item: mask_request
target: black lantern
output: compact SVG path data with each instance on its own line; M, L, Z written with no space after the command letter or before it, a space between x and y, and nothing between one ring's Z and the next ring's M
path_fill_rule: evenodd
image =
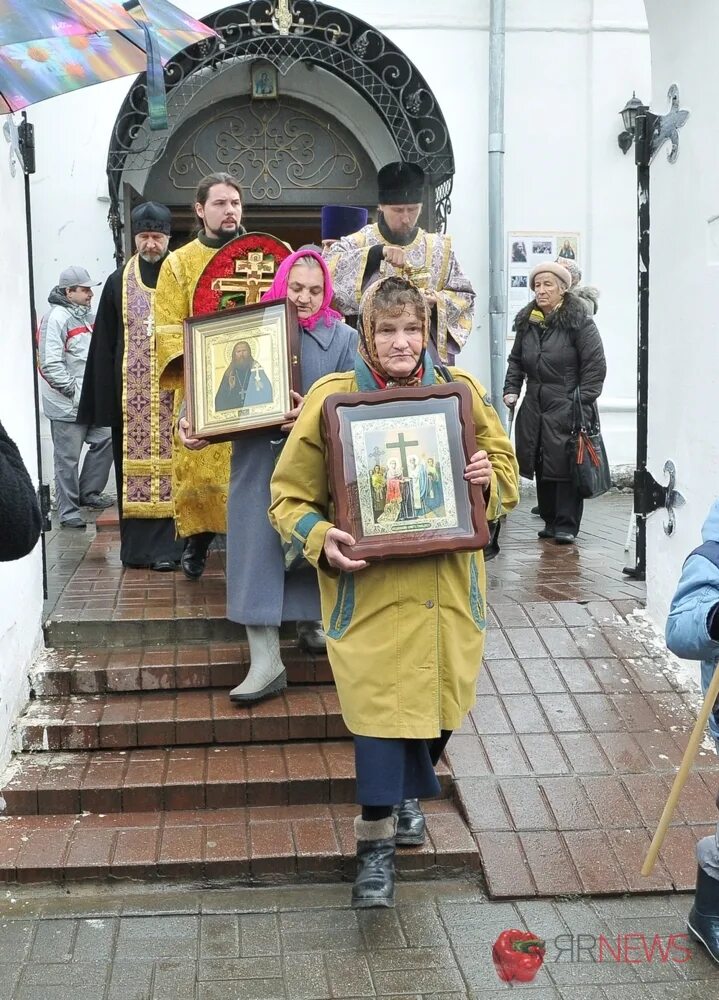
M636 120L639 115L647 112L648 106L644 105L641 100L636 97L636 93L634 91L632 97L624 106L620 113L623 121L624 129L618 136L618 145L625 155L631 147L635 136Z

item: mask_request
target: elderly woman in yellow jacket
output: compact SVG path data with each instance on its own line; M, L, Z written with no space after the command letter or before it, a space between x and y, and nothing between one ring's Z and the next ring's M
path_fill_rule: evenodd
M451 734L475 702L476 681L482 658L486 622L484 565L482 551L380 561L372 564L348 558L339 547L355 541L333 524L334 504L329 490L322 404L333 393L380 390L386 387L436 384L452 377L471 388L477 449L465 469L465 479L483 486L490 520L510 511L518 502L518 470L512 447L481 384L461 369L437 370L426 350L430 326L423 293L401 277L390 277L372 286L363 297L360 314L360 352L353 372L329 375L312 387L272 477L270 519L284 540L298 548L318 571L328 652L345 723L354 736L357 791L363 814L355 820L358 866L352 897L353 907L394 906L394 846L424 842L424 818L417 800L440 793L434 768Z

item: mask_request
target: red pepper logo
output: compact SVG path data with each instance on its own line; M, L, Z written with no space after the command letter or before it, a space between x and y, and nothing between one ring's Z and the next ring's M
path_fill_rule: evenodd
M501 933L492 948L492 957L499 979L505 982L532 982L543 963L545 952L545 942L532 933L510 928Z

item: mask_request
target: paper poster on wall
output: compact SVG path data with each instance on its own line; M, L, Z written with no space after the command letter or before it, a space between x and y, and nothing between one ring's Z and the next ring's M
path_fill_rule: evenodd
M562 258L579 261L580 247L580 234L576 232L554 232L546 233L521 231L508 233L507 243L508 307L508 338L513 339L512 325L517 312L532 300L532 295L529 285L529 274L534 267L541 263Z

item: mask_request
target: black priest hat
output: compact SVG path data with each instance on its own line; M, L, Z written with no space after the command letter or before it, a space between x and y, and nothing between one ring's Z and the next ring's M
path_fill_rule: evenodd
M133 235L143 232L158 232L169 236L171 232L172 218L170 210L165 206L157 202L149 201L136 206L131 212L131 226Z
M382 167L378 173L378 204L420 204L423 199L425 175L421 167L413 163L393 162Z

